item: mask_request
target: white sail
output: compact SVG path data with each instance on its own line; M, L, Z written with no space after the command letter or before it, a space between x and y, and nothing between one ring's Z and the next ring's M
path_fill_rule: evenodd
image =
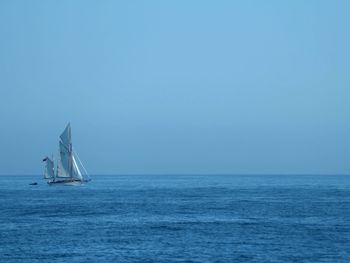
M83 180L83 176L82 175L75 159L74 155L72 156L73 164L73 177L74 177L80 180Z
M54 178L54 162L49 158L47 157L44 159L46 163L45 165L44 176L45 179L50 179Z
M71 153L65 145L60 141L59 143L60 159L58 166L58 170L57 177L71 177Z
M84 174L84 176L82 176L84 181L90 181L91 179L89 177L88 173L79 157L77 153L73 150L73 154L74 160L75 160L79 161L75 163L79 163L81 168L82 168L82 170ZM77 166L79 167L78 164Z
M60 134L60 138L64 146L66 146L70 151L71 139L71 128L70 123L68 123L65 129L61 135Z
M54 169L54 163L48 158L43 159L46 161L46 169L44 175L45 179L53 179L48 181L49 184L58 183L71 184L75 184L90 181L88 177L86 179L83 175L77 162L78 160L87 177L87 173L79 158L74 156L73 152L71 136L71 128L69 122L68 124L63 132L60 136L59 145L59 155L57 167L55 176Z

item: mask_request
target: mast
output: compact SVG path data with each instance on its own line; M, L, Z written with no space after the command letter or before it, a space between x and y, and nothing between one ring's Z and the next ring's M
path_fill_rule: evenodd
M53 162L53 169L52 167L53 171L53 181L57 180L56 179L57 169L56 167L56 173L55 170L55 164L54 166L55 162L55 161L53 153L52 152L52 157L51 155Z

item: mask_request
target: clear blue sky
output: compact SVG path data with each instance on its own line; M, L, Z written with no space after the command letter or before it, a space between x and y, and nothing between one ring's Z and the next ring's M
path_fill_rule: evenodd
M94 174L180 174L207 173L260 174L275 173L350 174L350 1L295 0L291 1L201 1L151 1L24 1L2 0L0 4L0 174L39 174L42 170L41 160L46 154L57 153L58 137L68 121L72 124L73 143L89 171Z

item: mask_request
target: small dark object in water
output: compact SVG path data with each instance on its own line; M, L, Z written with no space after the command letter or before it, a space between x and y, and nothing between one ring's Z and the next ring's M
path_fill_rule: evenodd
M34 183L30 183L30 185L38 185L38 183L36 182L32 182Z

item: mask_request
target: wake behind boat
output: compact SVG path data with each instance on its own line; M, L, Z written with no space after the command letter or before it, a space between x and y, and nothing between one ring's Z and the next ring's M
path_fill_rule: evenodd
M60 136L59 147L59 157L56 169L55 171L55 167L53 158L46 157L42 160L45 162L44 175L44 179L46 179L48 184L79 185L85 182L90 181L89 177L83 165L75 151L73 151L71 136L71 131L70 122L68 124L63 132ZM84 171L84 176L81 171L82 170Z

